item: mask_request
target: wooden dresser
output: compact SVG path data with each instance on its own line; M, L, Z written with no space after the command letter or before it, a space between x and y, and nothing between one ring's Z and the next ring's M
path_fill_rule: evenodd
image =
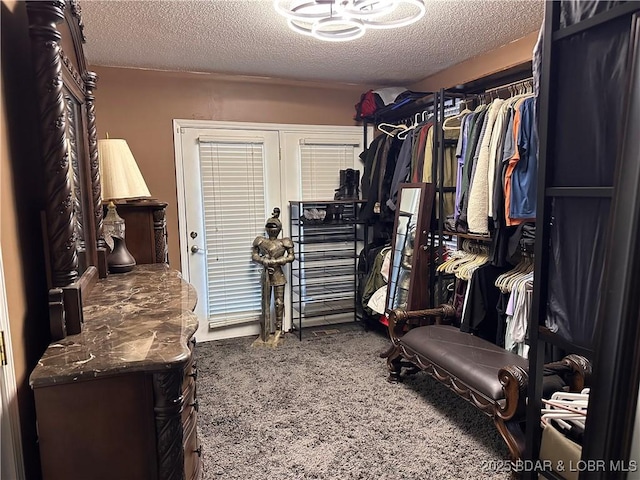
M35 398L43 476L45 480L58 479L127 480L192 480L201 478L200 449L196 427L198 404L196 392L195 332L199 323L193 311L196 304L196 290L165 264L137 265L132 272L111 275L97 283L85 303L83 332L50 345L30 376Z
M118 214L125 220L125 236L127 248L136 260L136 264L163 263L168 263L168 250L166 220L166 209L167 203L152 199L136 200L116 202Z

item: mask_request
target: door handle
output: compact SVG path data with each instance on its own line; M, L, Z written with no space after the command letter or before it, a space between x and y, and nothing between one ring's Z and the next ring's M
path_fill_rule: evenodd
M190 249L191 253L195 254L201 252L206 254L207 253L206 250L203 249L195 245L192 245Z

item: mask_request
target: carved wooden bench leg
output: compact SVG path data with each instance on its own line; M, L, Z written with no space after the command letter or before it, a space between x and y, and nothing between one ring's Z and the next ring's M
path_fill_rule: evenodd
M505 399L503 404L498 404L494 416L494 422L498 430L506 443L510 453L511 459L515 461L521 458L524 452L525 445L525 441L522 421L525 417L526 407L527 387L529 379L527 371L520 367L514 365L510 365L499 370L498 376L503 388Z
M494 416L493 419L497 429L505 442L509 450L511 460L514 461L521 459L525 448L525 438L524 431L520 422L512 420L506 421L498 416Z
M389 377L386 379L391 383L397 383L402 381L401 377L401 373L403 364L403 358L399 346L394 346L392 350L387 357L387 365L389 372Z

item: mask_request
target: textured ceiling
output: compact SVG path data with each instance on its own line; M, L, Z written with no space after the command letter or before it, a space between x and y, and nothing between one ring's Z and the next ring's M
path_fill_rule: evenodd
M475 0L457 1L425 0L427 12L424 18L414 25L393 30L369 30L363 38L349 42L338 43L321 41L295 33L287 27L285 19L275 12L271 0L140 1L86 0L81 5L87 39L86 54L91 65L130 67L153 69L250 75L292 79L355 83L379 86L392 85L408 85L452 65L510 42L538 29L543 19L543 3L539 1L497 1Z

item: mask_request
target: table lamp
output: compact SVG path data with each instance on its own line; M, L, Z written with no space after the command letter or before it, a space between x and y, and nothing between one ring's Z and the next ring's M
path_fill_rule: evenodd
M152 197L127 142L123 139L112 139L108 138L98 140L99 166L101 178L101 192L103 201L109 201L107 213L103 221L103 231L105 240L111 251L106 258L110 273L122 273L131 271L136 264L135 259L127 249L125 241L125 221L118 215L115 203L116 200L127 200Z

